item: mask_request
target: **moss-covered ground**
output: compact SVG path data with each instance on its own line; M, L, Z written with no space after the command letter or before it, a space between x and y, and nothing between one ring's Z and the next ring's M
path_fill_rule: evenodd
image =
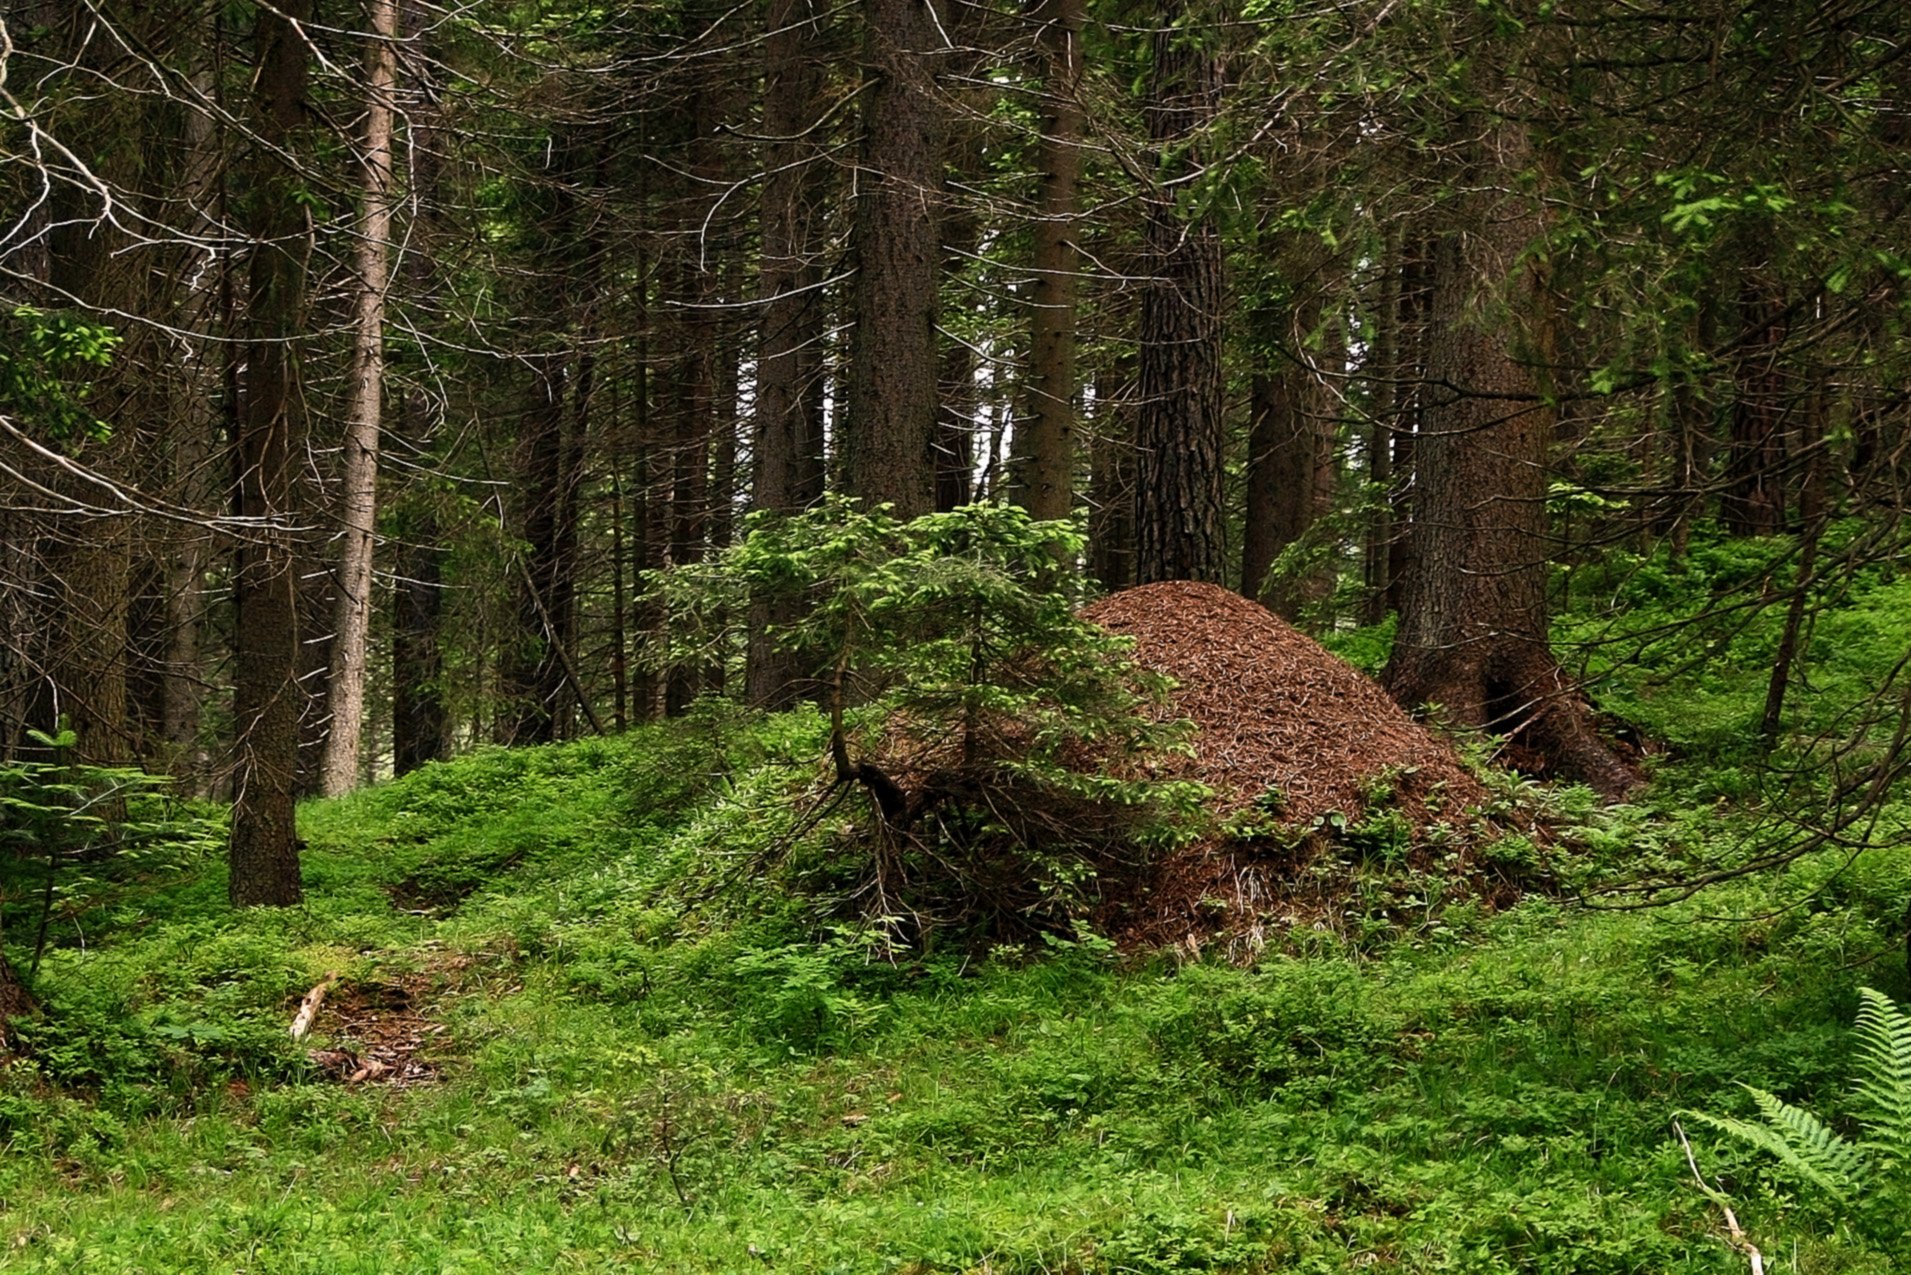
M1747 1082L1841 1118L1857 987L1907 995L1900 921L1911 893L1911 854L1889 846L1856 859L1821 855L1654 910L1598 910L1539 895L1499 915L1456 904L1406 926L1308 929L1281 937L1249 968L1189 955L1118 954L1094 938L992 950L957 942L892 962L816 911L764 857L799 825L820 723L803 713L755 722L712 713L617 739L475 755L303 812L308 904L285 912L231 913L217 854L186 850L113 887L56 930L36 982L52 1012L26 1027L34 1061L10 1066L0 1092L0 1268L25 1271L439 1272L610 1270L685 1272L1731 1272L1747 1269L1691 1175L1674 1126L1681 1109L1745 1112ZM314 1067L285 1031L300 994L331 972L345 989L403 983L434 1023L426 1084L346 1083ZM1884 1273L1889 1260L1846 1231L1837 1210L1754 1154L1686 1122L1696 1152L1776 1271ZM1585 817L1569 843L1597 876L1682 837L1730 836L1707 783L1737 783L1737 764L1714 748L1703 765L1668 771L1657 808ZM1671 735L1741 734L1761 688L1754 674L1681 689L1676 673L1623 687L1631 711ZM1854 645L1898 613L1890 599L1828 623ZM1863 680L1828 655L1819 676Z

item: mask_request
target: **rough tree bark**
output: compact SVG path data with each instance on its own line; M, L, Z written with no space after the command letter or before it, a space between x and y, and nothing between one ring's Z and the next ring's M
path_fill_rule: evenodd
M402 775L451 754L451 730L445 692L441 636L444 614L443 574L445 554L435 492L426 489L411 493L393 550L395 579L392 626L394 772ZM411 187L411 220L407 254L400 263L406 294L427 308L435 301L440 287L434 255L437 245L436 213L440 206L439 115L435 88L418 73L407 71L407 155ZM400 420L404 438L420 455L428 452L440 412L425 384L426 368L422 359L404 391ZM431 19L419 0L408 0L402 21L408 34L428 30ZM412 65L431 65L426 58Z
M1032 0L1031 15L1041 24L1039 37L1044 79L1039 152L1041 183L1038 216L1033 225L1031 327L1026 399L1018 429L1018 449L1022 462L1016 489L1019 501L1036 519L1066 519L1073 510L1076 442L1076 308L1078 263L1074 237L1079 208L1083 114L1079 98L1083 66L1081 40L1085 21L1085 0Z
M852 296L854 327L847 378L843 449L844 490L870 504L890 503L897 517L909 519L933 509L937 368L935 318L939 248L937 227L941 118L934 78L943 39L932 0L865 0L864 62L872 82L864 89L863 130L852 246L857 271Z
M208 785L207 759L200 743L202 632L206 604L205 579L213 548L212 537L200 527L175 529L164 565L163 606L165 629L161 671L160 735L168 769L193 793L203 795ZM211 508L221 484L215 476L218 448L216 398L219 363L214 347L186 336L177 354L174 373L167 383L174 406L166 412L168 490L183 508ZM215 226L215 201L224 181L224 165L214 125L201 111L183 111L183 193L195 230L205 234ZM183 302L174 326L187 335L206 331L232 265L222 257L216 268L192 272L199 278L182 286ZM210 97L215 69L209 67L194 73L195 86Z
M1453 201L1451 226L1433 247L1429 401L1416 454L1414 553L1402 584L1400 627L1385 681L1393 696L1407 706L1435 703L1454 725L1505 730L1541 767L1585 781L1607 796L1631 791L1640 777L1596 734L1590 710L1549 649L1546 587L1549 545L1546 505L1552 415L1533 367L1516 357L1507 334L1515 317L1543 321L1535 306L1538 267L1526 254L1544 228L1533 196L1514 187L1531 162L1525 127L1510 119L1472 120L1467 190Z
M1220 582L1225 572L1224 507L1224 389L1222 359L1223 270L1220 241L1210 218L1185 219L1178 211L1173 188L1158 188L1147 202L1145 236L1146 283L1141 298L1135 521L1137 583L1184 579ZM1150 142L1163 154L1161 180L1186 176L1198 161L1188 150L1193 136L1212 115L1220 87L1216 60L1198 45L1199 34L1164 20L1155 41L1146 119Z
M237 513L244 519L235 567L235 724L237 743L230 848L230 897L235 906L296 904L301 896L294 802L303 693L298 683L300 630L295 545L298 536L294 468L304 451L305 421L299 386L297 340L303 330L311 228L289 147L304 121L308 51L303 26L314 18L314 0L282 0L277 7L259 9L253 114L253 177L245 393L234 447Z
M132 265L140 249L91 184L97 179L122 199L138 183L140 151L150 140L154 111L131 93L88 100L85 116L73 115L75 139L90 176L67 175L51 185L46 257L47 300L54 308L78 308L114 327L125 342L95 377L86 410L108 425L106 437L66 443L83 466L112 480L123 479L132 467L137 432L153 402L134 366L157 343L146 325L123 323L120 314L141 312L145 299ZM80 761L111 764L133 757L128 692L132 563L128 510L102 507L98 488L56 468L44 474L46 488L66 497L72 508L53 516L41 544L47 609L39 619L47 644L38 729L51 732L63 720L77 736L71 752ZM128 73L116 41L97 38L96 20L82 9L58 7L48 12L50 52L80 69L65 80L90 97L93 77L107 80Z
M148 121L139 204L153 224L176 224L191 231L191 239L148 246L134 258L142 283L139 306L161 324L126 326L143 339L121 353L141 372L137 472L178 509L208 510L219 505L225 489L216 407L219 349L209 338L229 266L228 254L207 247L218 240L223 158L215 124L205 113L164 95L148 99L142 111ZM210 759L199 738L206 575L215 539L203 522L148 520L135 538L131 634L135 743L148 767L171 774L185 793L202 796L208 789ZM194 94L212 95L216 73L210 51L191 54L183 70ZM152 15L157 22L180 22L177 6L157 6Z
M392 148L396 66L397 0L368 0L370 42L366 55L366 109L363 150L363 208L355 254L354 332L345 409L341 479L337 510L340 540L329 682L331 721L320 766L320 793L338 797L358 783L368 664L378 469L384 383L384 318L389 280L393 190Z
M752 509L795 513L821 498L824 483L822 389L823 297L816 245L822 173L818 151L812 138L822 81L817 16L812 0L770 0L765 17L763 130L765 135L759 290L761 305L753 428ZM751 703L770 709L788 708L803 688L798 663L767 636L766 629L796 619L791 605L760 603L752 608L746 657L746 693Z

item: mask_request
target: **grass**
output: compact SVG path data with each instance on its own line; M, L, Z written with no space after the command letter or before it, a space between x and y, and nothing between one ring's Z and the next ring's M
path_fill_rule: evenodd
M309 904L295 911L230 913L218 856L198 851L102 895L81 923L58 931L38 983L55 1014L30 1026L35 1062L9 1067L0 1086L0 1269L27 1271L453 1272L622 1269L679 1272L1523 1272L1742 1272L1713 1205L1693 1187L1671 1123L1680 1108L1744 1114L1751 1083L1848 1124L1850 1026L1859 985L1907 995L1896 923L1911 892L1911 855L1882 851L1848 866L1821 856L1667 909L1603 913L1538 899L1496 916L1454 907L1414 928L1364 940L1301 932L1251 967L1117 955L1091 937L1034 951L950 947L892 965L781 885L828 866L830 826L801 836L779 878L762 853L801 825L801 781L823 726L803 713L758 722L711 711L695 720L558 748L484 752L303 813ZM355 985L406 980L439 1020L439 1082L403 1089L324 1078L284 1035L296 998L328 971ZM1823 1202L1745 1149L1693 1128L1695 1147L1779 1272L1883 1272L1891 1268ZM1619 860L1678 821L1648 810L1585 818L1577 853ZM1719 832L1718 819L1686 810L1681 836Z

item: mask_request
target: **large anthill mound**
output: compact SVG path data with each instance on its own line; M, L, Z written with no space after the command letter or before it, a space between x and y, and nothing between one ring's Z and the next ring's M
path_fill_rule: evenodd
M1170 857L1154 881L1116 902L1108 922L1134 942L1190 942L1224 929L1319 921L1325 881L1314 861L1335 837L1377 819L1408 843L1396 851L1404 863L1424 856L1428 835L1448 853L1463 840L1469 809L1488 797L1445 740L1412 720L1379 686L1258 604L1217 585L1168 581L1130 589L1093 603L1084 617L1135 642L1134 659L1178 683L1166 712L1194 721L1193 757L1173 764L1182 775L1213 788L1216 814L1237 828L1252 818L1275 828L1271 836L1213 836Z

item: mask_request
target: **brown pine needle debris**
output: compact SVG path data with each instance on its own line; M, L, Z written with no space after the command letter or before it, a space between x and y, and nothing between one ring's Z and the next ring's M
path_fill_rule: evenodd
M1292 837L1257 838L1208 837L1169 856L1152 882L1114 901L1104 923L1134 943L1198 945L1208 936L1224 931L1256 946L1266 925L1318 924L1333 901L1322 896L1317 875L1303 873L1320 842L1300 833L1336 812L1352 820L1361 817L1377 784L1388 788L1387 806L1403 815L1417 838L1436 822L1464 832L1470 808L1485 802L1488 793L1463 765L1451 743L1413 720L1378 685L1254 601L1214 584L1166 581L1129 589L1095 602L1082 614L1111 631L1134 639L1136 662L1177 682L1164 713L1194 721L1193 757L1170 759L1161 769L1213 788L1213 811L1224 822L1266 810Z

